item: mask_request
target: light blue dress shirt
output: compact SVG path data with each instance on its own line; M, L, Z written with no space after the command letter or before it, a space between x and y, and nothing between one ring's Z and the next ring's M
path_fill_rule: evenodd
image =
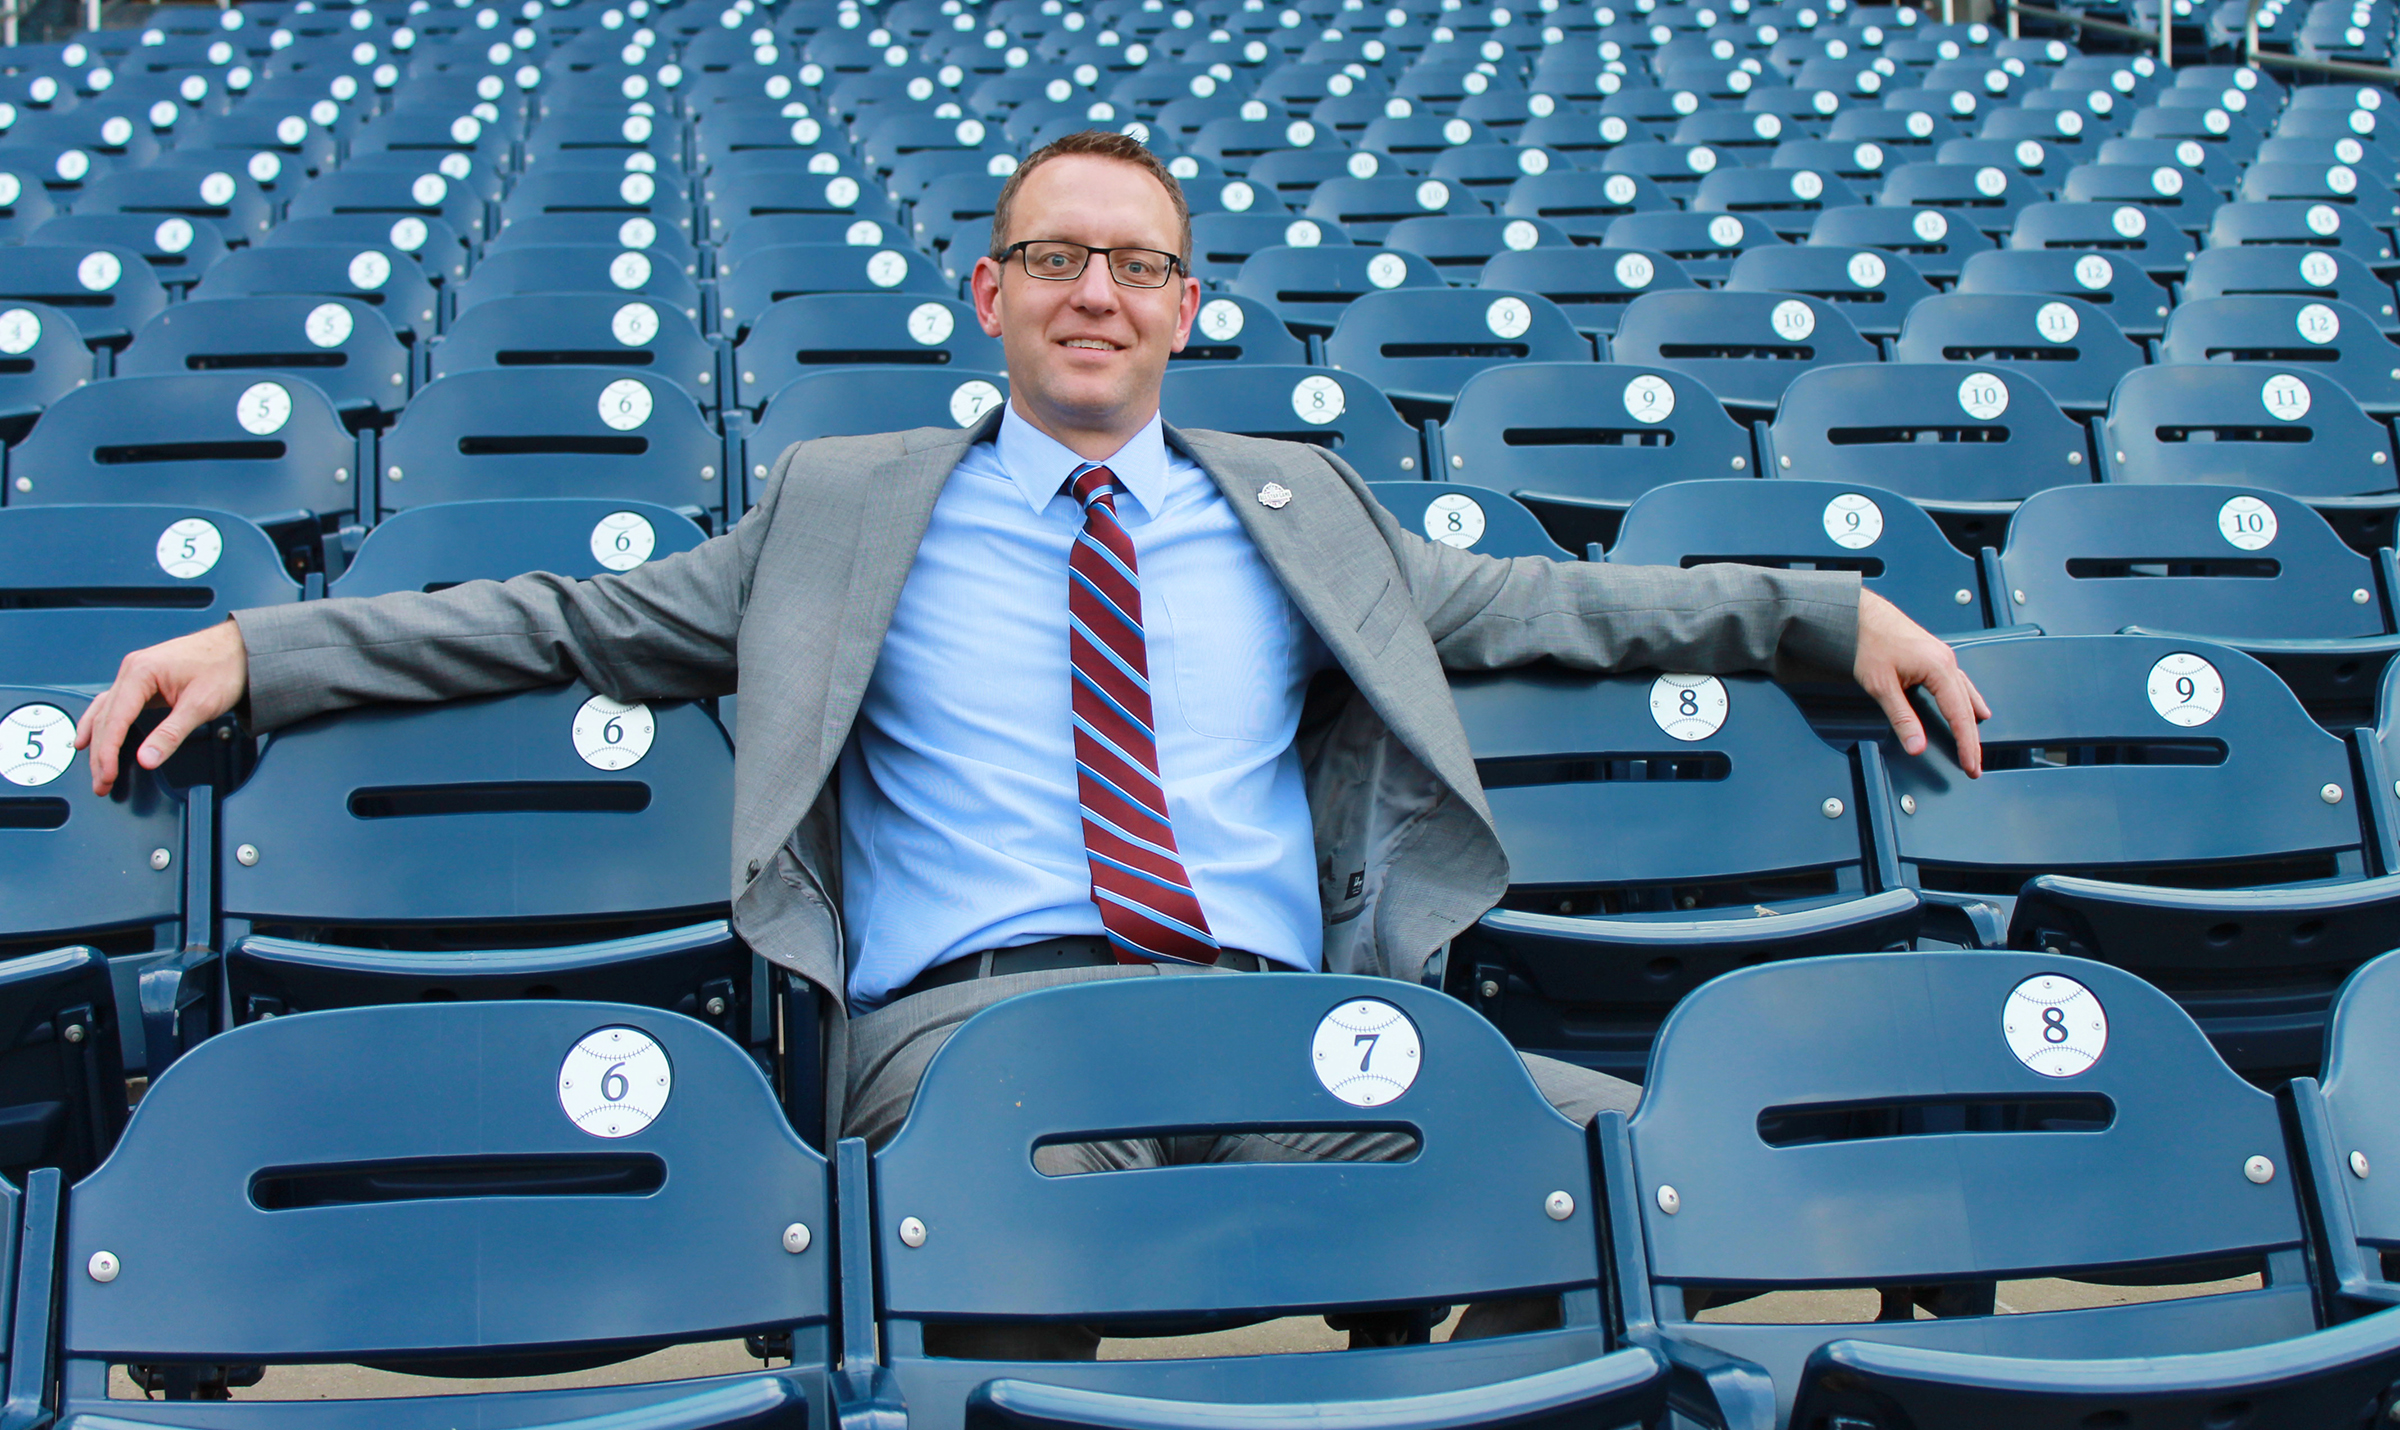
M1089 889L1069 713L1068 559L1083 513L1061 489L1083 460L1009 408L994 442L973 445L947 479L901 595L840 766L843 907L853 1008L872 1009L931 966L982 950L1103 932ZM1166 443L1156 417L1107 462L1124 490L1115 507L1136 544L1161 780L1184 865L1218 942L1306 970L1320 967L1322 926L1311 821L1294 739L1308 681L1332 659L1263 560L1213 479Z

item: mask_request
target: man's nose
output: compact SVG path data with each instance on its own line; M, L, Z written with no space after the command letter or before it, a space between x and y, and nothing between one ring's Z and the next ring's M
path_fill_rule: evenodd
M1115 283L1105 256L1096 253L1090 256L1083 272L1074 282L1071 297L1076 306L1087 311L1100 312L1113 311L1118 301Z

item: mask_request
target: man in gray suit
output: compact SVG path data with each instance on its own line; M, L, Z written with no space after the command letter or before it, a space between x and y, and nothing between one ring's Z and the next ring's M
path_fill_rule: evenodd
M197 726L244 703L254 731L362 702L447 700L579 679L624 702L741 695L731 873L733 925L754 949L827 993L832 1125L879 1141L897 1128L928 1058L960 1020L1003 996L1065 981L1199 969L1325 969L1417 980L1434 954L1499 900L1509 874L1443 674L1554 659L1583 669L1847 670L1878 699L1912 753L1926 740L1908 691L1928 688L1974 775L1983 704L1947 647L1847 576L1720 565L1687 570L1478 557L1403 531L1340 458L1311 446L1162 427L1161 378L1200 306L1183 195L1155 157L1123 136L1088 133L1052 144L1011 178L972 282L982 326L1003 340L1012 389L1009 407L973 428L825 439L783 452L756 510L697 550L584 582L540 573L446 589L246 611L213 629L131 654L77 730L104 792L133 719L154 700L172 707L136 755L153 769ZM1636 1090L1596 1074L1532 1059L1535 1080L1572 1117L1632 1104ZM1105 1166L1170 1157L1355 1155L1247 1138L1232 1147L1097 1146L1083 1155Z

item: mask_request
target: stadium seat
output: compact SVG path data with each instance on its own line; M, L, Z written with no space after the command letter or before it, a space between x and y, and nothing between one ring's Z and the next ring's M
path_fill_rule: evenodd
M118 375L135 376L217 371L235 371L310 383L320 389L347 421L355 425L388 421L408 399L409 356L376 309L336 296L291 296L218 298L174 304L146 322L114 364Z
M1784 244L1771 226L1762 219L1742 213L1661 212L1630 213L1609 223L1600 243L1607 248L1659 252L1676 261L1687 275L1699 282L1723 282L1738 255L1757 248Z
M117 213L151 216L154 224L167 215L178 215L214 228L226 244L251 243L271 227L272 205L248 170L231 155L219 155L223 167L200 168L166 164L112 173L87 183L76 197L74 211L78 216Z
M365 1361L419 1375L542 1376L694 1342L790 1335L790 1363L697 1380L511 1389L475 1398L475 1409L531 1422L628 1414L684 1426L742 1424L829 1414L823 1359L832 1304L832 1233L825 1161L789 1129L749 1055L711 1029L683 1017L611 1003L530 1000L349 1009L262 1022L211 1040L151 1087L107 1166L75 1187L62 1228L55 1179L40 1173L31 1202L48 1206L37 1244L66 1231L56 1267L57 1324L16 1328L20 1335L55 1336L59 1415L111 1406L110 1364L140 1363L160 1400L132 1399L129 1420L162 1426L189 1416L193 1401L225 1398L228 1368ZM303 1412L324 1423L409 1401L334 1398ZM527 1264L505 1277L490 1274L492 1246L517 1246ZM408 1078L357 1079L362 1060L414 1068Z
M618 220L639 217L648 219L659 228L689 237L693 231L692 208L681 186L647 173L623 173L600 170L534 170L520 177L507 194L504 210L510 220L525 220L553 213L595 214Z
M1605 173L1553 171L1521 179L1512 185L1499 210L1503 215L1540 219L1554 224L1578 243L1600 243L1610 223L1627 214L1675 210L1675 201L1648 178L1626 173Z
M1812 244L1793 246L1767 246L1749 250L1733 261L1723 286L1732 291L1793 293L1821 299L1845 314L1860 334L1872 340L1896 335L1910 306L1935 291L1904 258L1866 249L1846 249Z
M2164 329L2171 304L2171 293L2134 264L2102 253L2012 248L1970 256L1954 288L1963 293L2039 293L2075 297L2105 311L2129 338L2156 338Z
M2206 239L2208 248L2251 247L2318 249L2347 253L2383 273L2395 264L2391 238L2355 209L2345 205L2297 200L2231 202L2218 209Z
M1338 225L1358 243L1380 244L1396 222L1422 215L1480 215L1489 211L1467 186L1442 180L1399 177L1352 178L1346 176L1319 183L1303 212L1309 217Z
M503 580L536 570L576 579L632 569L649 560L691 549L706 539L706 533L684 515L650 504L583 497L438 503L395 513L369 532L341 576L329 585L327 596L371 597L394 591L431 591L473 580Z
M678 310L695 323L704 322L700 289L676 264L638 250L623 250L609 244L511 248L487 254L457 291L456 308L462 313L479 303L501 297L529 293L577 293L640 296Z
M2007 232L2020 209L2046 197L2014 169L1991 165L1973 166L1914 160L1891 168L1875 202L1880 206L1903 208L1929 207L1944 210L1955 220L1970 223L1995 237Z
M337 519L358 513L358 445L321 391L307 382L235 372L190 372L165 376L121 377L75 389L55 400L26 439L9 452L8 506L161 501L228 510L267 525Z
M1788 244L1803 241L1819 214L1834 208L1859 205L1864 202L1836 172L1802 167L1749 168L1717 168L1701 180L1690 204L1698 212L1728 212L1757 217Z
M194 300L291 295L319 295L349 298L377 310L402 342L418 347L433 337L439 316L439 298L421 269L406 255L390 249L327 244L252 248L236 251L213 267L189 296Z
M871 249L844 245L781 245L756 250L720 272L718 282L719 330L731 337L756 321L774 304L788 298L817 293L869 293L890 292L944 298L955 297L955 287L943 278L929 259L913 250L894 248Z
M2180 289L2183 299L2271 294L2343 301L2364 312L2384 333L2400 333L2400 313L2394 309L2392 287L2354 255L2323 249L2278 250L2264 247L2211 248L2196 256Z
M1597 1123L1621 1265L1620 1307L1635 1343L1654 1346L1732 1405L1726 1424L1936 1424L1964 1430L2109 1423L2151 1414L2188 1424L2235 1403L2259 1426L2337 1423L2379 1396L2394 1370L2393 1328L2378 1321L2321 1332L2306 1261L2306 1225L2275 1100L2232 1073L2167 998L2117 969L2049 954L1923 952L1788 961L1735 972L1686 999L1661 1033L1643 1103L1630 1120L1605 1112ZM1867 1324L1775 1324L1753 1316L1703 1319L1693 1311L1720 1287L1882 1286L1884 1315ZM2135 1287L2194 1281L2238 1268L2259 1280L2205 1292L2136 1293L2104 1306L1994 1314L1993 1283L2052 1275ZM2059 1215L2058 1188L2071 1184L2113 1206L2159 1177L2189 1193L2140 1215ZM1954 1314L1919 1319L1911 1303L1940 1289Z
M164 218L140 213L77 213L59 215L44 223L29 239L30 243L91 249L107 248L141 255L155 277L176 297L182 294L228 252L223 237L210 225L174 214Z
M1771 169L1812 170L1841 180L1861 204L1872 204L1890 164L1897 161L1879 144L1869 141L1837 141L1820 139L1788 139L1776 147L1768 164Z
M1549 536L1533 513L1512 497L1488 488L1447 482L1401 481L1369 484L1378 501L1398 520L1402 528L1427 540L1494 557L1539 556L1555 560L1573 560L1577 558Z
M1893 358L1900 363L1966 363L1997 368L2040 385L2069 415L2090 416L2104 412L2120 378L2143 364L2144 355L2099 307L2076 298L2038 294L1951 293L1928 298L1912 308L1893 347Z
M1388 246L1425 257L1439 269L1462 281L1484 268L1492 257L1503 252L1531 250L1542 245L1562 249L1571 247L1571 240L1557 227L1541 220L1499 215L1448 215L1404 219L1393 225L1383 241Z
M1258 300L1235 294L1210 293L1204 296L1184 347L1170 355L1173 362L1245 362L1290 364L1306 362L1306 346L1281 323L1274 312Z
M51 402L94 377L94 355L67 313L40 303L0 301L0 441L16 441Z
M757 422L745 429L735 424L747 454L744 460L745 507L759 501L775 460L791 443L829 436L861 435L926 427L971 428L1006 400L1008 384L1004 373L959 368L841 366L806 370L769 398Z
M1348 304L1361 294L1402 287L1444 288L1448 285L1438 269L1422 257L1397 250L1359 246L1303 247L1275 246L1259 250L1246 260L1228 287L1234 293L1264 303L1295 331L1329 333Z
M2245 169L2235 197L2246 202L2320 202L2351 210L2368 226L2387 227L2400 218L2400 196L2395 196L2388 183L2345 164L2279 162L2263 155Z
M1207 213L1193 216L1193 273L1207 283L1229 282L1252 254L1266 247L1285 245L1300 247L1349 244L1349 237L1337 226L1277 211L1242 213Z
M384 513L435 502L511 497L598 496L650 502L706 516L722 509L722 441L681 388L605 366L478 369L438 380L421 389L380 444L379 509Z
M1656 289L1687 289L1696 286L1678 263L1661 253L1578 246L1542 247L1496 254L1484 265L1476 286L1541 294L1561 309L1581 332L1600 337L1613 335L1626 304L1642 293Z
M126 1117L125 1079L118 1018L108 959L91 946L71 946L0 959L0 1029L6 1036L0 1056L0 1168L13 1185L24 1185L34 1167L55 1167L67 1182L87 1176L112 1149ZM0 742L12 742L13 730L0 725Z
M324 216L287 216L264 236L257 247L337 245L348 248L353 254L368 248L381 248L413 258L424 280L438 287L458 284L465 278L467 253L464 242L446 222L411 214L396 218L372 212L343 212Z
M141 254L121 248L34 244L0 248L0 300L13 299L43 304L67 314L90 347L122 347L142 324L166 306L169 297Z
M1378 388L1357 375L1333 369L1269 364L1170 364L1160 401L1165 420L1176 427L1218 430L1249 436L1304 442L1331 450L1369 481L1420 480L1424 474L1419 437Z
M485 246L486 254L522 247L549 247L567 245L614 245L623 250L634 250L681 267L688 276L698 276L697 251L690 236L644 217L622 218L611 213L549 212L527 217L508 217L502 228ZM839 228L826 241L846 241Z
M1956 548L1924 511L1901 494L1862 482L1780 480L1762 485L1742 480L1679 482L1657 487L1635 500L1607 557L1620 564L1683 566L1722 560L1781 569L1856 570L1866 589L1881 595L1928 629L1938 632L1978 631L1988 623L1975 561Z
M2138 205L2150 211L2154 220L2168 222L2190 235L2204 234L2223 198L2214 188L2179 165L2140 165L2086 162L2069 171L2059 197L2062 201Z
M1563 312L1540 295L1472 288L1423 291L1402 289L1363 295L1346 307L1324 349L1328 363L1374 383L1398 404L1447 409L1461 385L1479 372L1509 363L1585 361L1592 353L1591 341L1576 330Z
M953 1034L917 1092L906 1123L879 1151L850 1139L838 1151L842 1204L886 1208L881 1220L845 1221L844 1267L874 1284L873 1322L844 1318L849 1415L873 1410L936 1428L998 1420L1089 1430L1133 1424L1344 1418L1363 1426L1454 1425L1555 1414L1578 1423L1653 1427L1665 1423L1663 1366L1648 1352L1618 1350L1600 1320L1601 1242L1584 1201L1594 1182L1584 1133L1546 1107L1503 1039L1453 999L1404 983L1327 975L1317 978L1136 978L1038 991L985 1008ZM1559 1327L1498 1338L1388 1347L1363 1355L1225 1355L1163 1360L995 1360L941 1353L952 1322L1067 1322L1142 1329L1364 1308L1564 1294ZM1384 1133L1399 1118L1416 1148L1405 1160L1177 1165L1121 1175L1044 1175L1044 1146L1102 1129L1216 1129L1272 1123ZM1208 1076L1172 1075L1163 1025L1177 1029L1173 1049L1204 1049ZM1486 1211L1509 1231L1457 1241L1444 1230ZM1039 1273L999 1278L987 1270L1002 1249ZM1420 1052L1428 1073L1373 1082ZM1438 1257L1385 1255L1396 1245L1451 1247ZM1527 1199L1546 1214L1521 1222L1510 1209ZM1153 1235L1162 1212L1180 1229L1174 1238ZM1149 1248L1139 1259L1116 1253L1131 1238Z
M2098 252L2119 262L2135 265L2155 278L2168 279L2182 275L2197 255L2190 235L2142 205L2049 202L2029 205L2019 213L2007 246L2017 250Z
M2400 348L2365 314L2338 299L2253 295L2237 297L2191 298L2176 307L2157 349L2157 361L2167 364L2222 362L2306 364L2310 374L2338 382L2369 414L2385 419L2400 415Z
M1941 209L1911 209L1873 205L1826 211L1810 227L1809 244L1852 248L1871 247L1906 258L1923 278L1937 282L1953 282L1969 254L1996 247L1992 239L1972 223L1953 218Z
M1919 902L1871 852L1851 758L1813 735L1790 698L1763 676L1640 675L1607 677L1547 668L1452 678L1452 688L1509 866L1510 892L1451 948L1448 987L1500 1027L1518 1048L1638 1079L1656 1025L1676 1000L1714 976L1756 960L1905 945L1916 935Z
M2393 1013L2400 956L2385 954L2355 970L2341 987L2331 1014L2322 1078L2299 1076L2288 1085L2296 1127L2309 1162L2323 1282L2338 1320L2400 1304L2400 1275L2395 1275L2394 1252L2400 1252L2400 1222L2396 1222L2388 1185L2373 1178L2376 1164L2394 1155L2392 1105L2382 1094L2391 1068L2390 1042L2379 1035Z
M896 293L816 293L777 301L753 319L734 357L739 402L754 409L796 378L826 366L892 366L991 371L1004 367L999 341L983 333L971 306L955 299Z
M1995 712L1981 728L1986 773L1978 781L1960 779L1946 737L1918 757L1886 751L1901 871L1930 901L1965 911L1987 943L2004 922L2006 946L2102 960L2130 970L2178 999L2236 1068L2265 1078L2317 1066L2327 1004L2344 972L2384 950L2400 878L2368 875L2366 829L2348 742L2319 728L2273 671L2238 650L2184 637L2058 635L1961 645L1957 659Z
M540 367L564 365L619 368L656 377L681 388L698 405L711 412L720 404L719 350L700 334L696 320L667 304L628 294L575 293L519 293L480 301L461 309L430 353L432 379L480 368Z
M1729 407L1762 415L1771 412L1790 383L1804 371L1835 364L1873 362L1878 355L1835 306L1813 298L1767 293L1694 291L1649 293L1629 304L1610 347L1618 363L1646 363L1669 367L1699 380Z

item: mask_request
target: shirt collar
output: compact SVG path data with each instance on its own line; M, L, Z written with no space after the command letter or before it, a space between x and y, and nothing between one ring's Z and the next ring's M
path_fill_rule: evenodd
M997 437L997 452L1004 471L1036 514L1046 509L1084 459L1022 418L1012 402L1006 409ZM1122 486L1142 508L1144 515L1154 517L1163 509L1168 489L1168 462L1161 415L1155 412L1146 425L1104 462Z

